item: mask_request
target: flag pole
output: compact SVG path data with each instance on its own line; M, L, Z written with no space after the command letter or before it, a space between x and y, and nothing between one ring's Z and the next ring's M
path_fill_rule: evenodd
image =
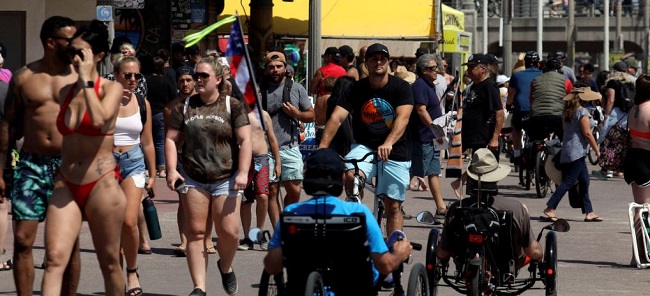
M263 131L267 130L263 114L261 102L260 93L256 79L255 71L254 71L247 45L244 38L243 29L238 13L236 12L235 14L237 22L240 28L239 32L240 32L241 36L240 37L244 46L244 51L246 62L250 76L251 82L253 87L255 98L257 108L259 113L260 123Z

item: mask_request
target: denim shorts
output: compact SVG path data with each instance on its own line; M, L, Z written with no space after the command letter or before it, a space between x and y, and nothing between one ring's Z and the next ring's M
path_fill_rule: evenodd
M283 181L303 180L303 170L304 166L301 151L300 153L299 147L292 147L294 148L280 149L281 167L281 175L279 179L277 175L276 177L273 169L269 169L269 175L270 183L275 183ZM269 153L269 168L275 168L275 161L272 155Z
M136 145L128 151L121 153L113 152L114 157L115 161L119 168L119 170L122 180L132 177L136 188L144 188L146 179L145 176L146 167L145 169L144 155L140 145Z
M180 170L179 172L184 179L184 185L180 191L181 194L186 194L190 188L201 189L206 192L210 194L210 196L218 196L227 195L228 198L235 198L239 195L243 194L243 190L236 190L238 191L231 190L235 183L235 177L237 173L233 174L233 176L229 178L225 179L212 183L202 183L192 179L184 170Z
M435 150L433 143L428 143L412 142L412 159L411 174L415 176L423 177L433 175L440 175L441 171L440 152Z
M389 160L385 162L379 161L375 166L371 163L375 157L367 157L365 162L358 163L359 169L365 174L367 183L374 177L377 176L377 186L375 194L380 195L384 195L391 199L402 202L405 200L405 194L407 186L410 182L409 173L411 165L411 161L399 161ZM372 150L368 147L360 144L353 144L351 150L345 157L345 159L359 159ZM353 170L354 166L350 163L345 163L346 170Z

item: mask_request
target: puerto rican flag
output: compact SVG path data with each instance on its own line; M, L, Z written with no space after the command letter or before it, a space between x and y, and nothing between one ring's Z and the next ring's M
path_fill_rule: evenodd
M228 43L226 50L226 56L229 62L231 74L240 90L243 94L245 102L252 107L256 105L256 98L255 96L253 82L251 78L251 72L246 57L246 46L245 48L243 33L240 26L240 22L237 19L232 26Z

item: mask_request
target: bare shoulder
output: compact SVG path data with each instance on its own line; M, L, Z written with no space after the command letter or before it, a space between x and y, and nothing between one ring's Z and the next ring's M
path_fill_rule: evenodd
M13 83L15 87L19 87L26 81L35 73L31 70L29 66L33 64L31 64L22 67L14 72L12 78L12 83Z
M113 81L103 78L99 78L101 79L100 81L101 87L104 92L104 94L112 93L113 94L117 92L122 92L123 88L121 84L115 81Z

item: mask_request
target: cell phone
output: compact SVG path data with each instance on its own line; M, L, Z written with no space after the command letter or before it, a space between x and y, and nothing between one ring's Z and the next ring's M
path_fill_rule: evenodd
M184 185L185 185L184 181L183 181L180 179L179 179L175 181L174 185L174 189L177 191L181 190Z

